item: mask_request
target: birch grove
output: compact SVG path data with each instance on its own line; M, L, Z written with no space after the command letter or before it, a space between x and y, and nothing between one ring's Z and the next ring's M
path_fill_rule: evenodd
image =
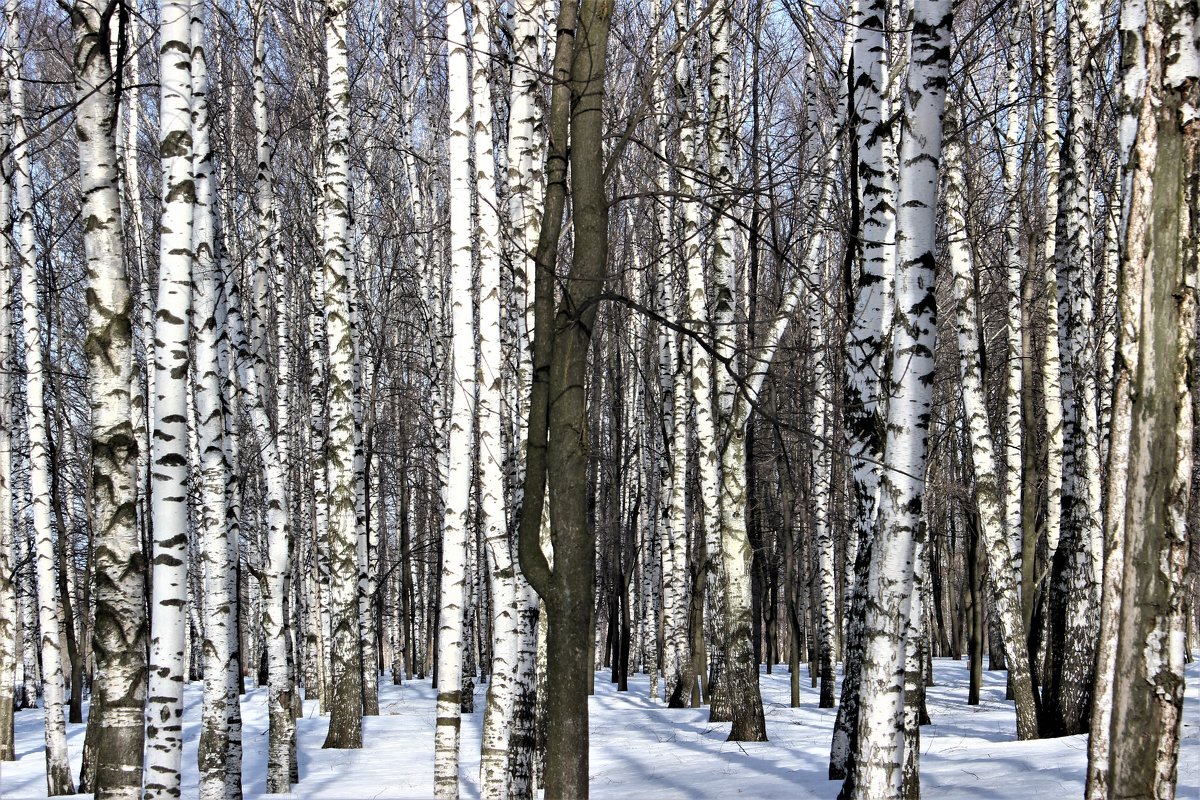
M1088 798L1183 796L1196 784L1186 718L1200 635L1200 490L1195 490L1198 66L1195 5L1178 0L755 3L732 0L454 0L443 6L370 0L306 3L6 1L0 60L0 688L0 792L235 800L249 793L581 798L603 793L766 796L776 789L871 799L957 793L985 756L968 741L987 727L988 793L1083 792Z

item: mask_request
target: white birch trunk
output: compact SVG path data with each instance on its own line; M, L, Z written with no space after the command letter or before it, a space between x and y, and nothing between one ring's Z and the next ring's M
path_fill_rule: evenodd
M829 774L831 779L848 777L852 769L859 703L860 649L866 599L867 560L871 557L872 540L879 499L880 468L883 458L886 406L882 352L891 324L896 232L895 131L883 108L892 81L885 36L889 6L887 0L857 0L846 38L853 36L852 55L854 74L848 78L854 92L848 99L848 119L857 141L859 198L862 208L861 245L852 319L846 334L844 407L853 496L851 537L857 554L846 634L847 655L841 697L832 741Z
M524 478L524 448L527 426L526 411L532 379L532 333L534 257L541 226L541 202L544 195L544 170L545 134L542 111L542 69L545 32L537 13L540 6L531 0L517 0L511 5L515 43L508 131L507 171L512 249L514 314L516 375L512 425L516 463L511 502L514 520L521 503ZM513 550L517 584L517 646L515 670L514 722L511 737L510 795L524 798L532 793L535 734L537 626L539 615L539 598L520 572Z
M331 667L330 725L324 748L362 748L361 673L357 657L359 628L357 535L358 531L354 398L354 347L351 317L353 308L349 165L350 129L350 95L348 54L346 46L348 3L343 0L328 3L325 18L325 51L327 71L323 254L328 365L328 429L326 464L329 498L329 546L331 565Z
M95 667L90 715L96 732L94 793L99 797L138 800L141 794L144 741L143 711L146 689L145 555L137 523L138 464L144 453L135 425L133 401L142 402L133 342L133 300L126 266L119 186L118 133L113 127L117 101L111 50L101 40L101 9L82 3L73 8L78 106L76 113L89 293L87 352L92 431L91 503L95 534L93 556L95 616L92 630ZM8 287L1 287L0 337L8 337ZM0 513L7 521L11 500L6 478L0 482ZM0 442L0 470L8 467L8 442ZM0 208L11 208L7 196L0 196ZM9 257L4 254L0 274L7 270ZM0 404L0 416L7 420L9 411ZM0 353L8 353L7 344L0 344Z
M471 643L464 642L470 490L475 353L472 311L472 265L469 158L471 127L467 25L463 0L451 0L446 7L447 40L450 190L450 282L452 361L451 401L442 544L441 599L438 625L438 675L434 773L436 796L441 800L458 797L460 714L463 686L463 648Z
M680 121L677 174L682 210L678 233L681 242L686 280L685 298L688 323L692 333L706 340L711 338L707 273L701 251L700 204L695 176L697 167L698 104L693 83L694 61L692 51L696 46L694 41L681 49L677 57L674 89ZM690 353L688 382L691 390L698 452L700 525L700 540L704 543L705 599L705 636L709 641L718 642L720 603L720 532L721 460L714 409L714 365L709 349L692 345ZM683 36L690 26L689 5L685 0L673 0L677 36ZM707 693L711 697L715 687L708 686Z
M26 127L19 8L13 1L5 6L7 63L12 69L9 79L9 97L11 102L14 177L17 206L17 239L20 271L20 294L25 365L26 434L29 451L29 476L35 549L36 584L44 701L47 789L48 796L74 794L74 789L67 752L65 719L63 715L65 695L58 606L54 532L52 528L45 406L43 402L44 371L36 267L32 165L28 144L32 132Z
M226 672L228 726L227 741L226 782L226 800L241 800L242 723L240 710L241 676L239 672L240 659L245 657L241 650L237 621L241 610L237 581L240 554L242 506L240 482L231 480L225 485L225 572L230 578L228 601L233 624L229 630L231 656ZM225 332L218 340L218 353L222 384L223 400L226 411L224 437L226 463L232 471L239 468L239 449L236 423L241 405L241 383L238 377L238 355L233 343L234 333L241 330L240 293L234 271L218 235L217 250L222 288L219 307L225 316Z
M1020 110L1021 64L1019 57L1023 43L1019 32L1025 16L1025 1L1017 0L1008 37L1007 113L1003 172L1006 215L1004 229L1004 263L1006 282L1006 351L1004 395L1004 489L1003 504L1004 524L1009 540L1013 567L1017 575L1021 574L1023 534L1022 517L1022 480L1023 446L1022 394L1024 354L1022 350L1022 265L1020 247L1020 218L1017 205L1020 184L1021 128ZM1033 591L1033 587L1022 587L1018 584L1018 590Z
M678 702L686 691L691 658L687 635L688 587L686 515L687 397L686 375L681 371L682 351L677 334L664 324L660 324L658 340L661 407L662 458L660 472L660 493L659 542L662 578L663 632L663 677L665 700ZM680 306L672 256L664 252L656 257L657 307L663 319L678 319ZM666 168L668 163L666 126L661 124L656 127L656 189L663 193L669 190ZM656 4L654 20L657 33L651 43L652 63L659 63L663 56L662 40L665 35L665 21L661 6ZM657 239L664 242L673 230L668 203L658 203L655 220ZM654 108L664 107L666 102L661 81L654 81L651 88ZM652 699L658 696L657 685L652 676Z
M1060 168L1058 65L1057 6L1052 0L1042 0L1043 31L1041 44L1043 104L1042 138L1044 150L1047 192L1044 225L1043 261L1045 274L1046 308L1046 335L1041 371L1046 419L1047 441L1046 487L1047 497L1046 535L1048 551L1047 562L1052 561L1060 539L1062 510L1063 464L1063 411L1060 358L1058 336L1058 300L1056 219L1058 215Z
M160 0L160 153L163 174L157 307L154 331L154 396L151 445L151 517L153 537L149 698L147 705L147 746L145 790L147 799L180 797L185 637L187 588L188 492L187 385L194 187L192 171L191 3L174 0Z
M474 58L471 73L474 120L475 184L478 200L476 237L479 259L479 401L478 414L480 503L491 590L492 656L482 736L480 785L481 797L498 800L509 797L510 748L517 692L518 625L521 612L518 567L508 534L505 499L505 450L502 440L504 391L503 382L504 360L501 348L501 256L492 131L493 108L489 78L492 50L490 33L494 11L491 0L474 0L472 9Z
M9 235L0 235L0 762L16 760L14 717L19 659L18 622L18 606L16 592L17 563L15 550L12 442L14 438L14 405L12 401L14 360L12 326L13 254ZM0 51L0 152L9 152L12 143L11 130L12 117L9 96L10 78L14 75L13 50L5 45ZM7 234L12 224L12 187L10 181L0 179L0 230Z
M223 367L219 345L225 334L225 312L221 301L223 277L218 257L217 177L210 145L209 92L203 4L195 4L191 23L194 163L196 205L194 213L192 278L193 292L192 323L195 342L192 381L196 421L198 490L196 509L203 591L204 640L202 649L204 680L198 760L201 800L224 800L236 790L228 782L240 779L240 764L230 764L230 704L239 700L229 678L234 665L236 625L231 598L230 550L235 545L228 540L226 493L231 473L225 440L226 420Z
M256 13L255 56L252 70L257 160L255 184L257 207L257 235L254 255L249 350L243 360L242 376L252 424L263 463L266 493L266 555L262 579L262 626L267 653L269 730L266 792L285 793L290 789L296 735L291 707L295 694L289 662L289 627L286 611L286 597L290 567L290 540L286 414L272 422L268 410L268 346L271 306L280 320L286 319L286 307L274 301L270 273L277 265L277 222L274 191L273 144L269 131L263 73L265 22L260 6ZM277 409L288 401L286 339L278 338L275 393Z
M715 180L718 198L714 206L715 230L712 266L716 281L715 328L716 353L725 364L713 370L721 425L727 436L720 466L719 547L727 584L722 599L725 679L722 690L728 692L722 704L730 709L732 721L730 741L766 741L766 729L752 640L751 551L746 523L746 429L734 407L742 402L733 372L737 362L735 295L737 291L737 272L734 260L736 206L727 199L733 191L732 157L734 116L731 111L730 87L732 6L722 0L709 19L712 48L709 83L710 123L708 134L709 168ZM717 715L717 703L713 704L713 717Z
M1021 542L1005 525L1015 523L1004 512L1012 509L1000 503L1000 475L989 420L980 354L983 344L978 315L975 285L976 276L965 215L968 204L965 196L963 172L963 149L954 109L947 112L946 130L944 200L955 306L955 317L964 413L971 444L971 457L975 478L975 499L979 516L979 528L987 558L1004 653L1016 702L1018 736L1022 739L1038 738L1037 716L1026 646L1026 634L1020 603L1018 561L1011 550ZM1019 514L1015 524L1020 525Z
M1094 324L1093 223L1091 213L1091 152L1094 122L1093 102L1096 71L1089 42L1096 42L1101 27L1097 0L1076 0L1068 14L1070 50L1070 110L1060 232L1064 238L1056 254L1058 261L1059 346L1062 354L1062 394L1064 417L1062 524L1062 551L1054 561L1051 591L1052 670L1047 683L1047 707L1053 733L1072 734L1086 731L1094 672L1096 623L1103 555L1100 497L1100 471Z
M901 114L905 129L900 152L900 174L897 224L896 321L892 333L892 380L878 527L867 583L869 601L864 628L857 757L854 767L853 797L881 800L900 796L904 758L903 715L904 661L913 584L914 542L921 521L936 336L934 292L934 255L937 173L941 154L942 116L949 69L951 5L947 0L915 0L911 9L912 52Z

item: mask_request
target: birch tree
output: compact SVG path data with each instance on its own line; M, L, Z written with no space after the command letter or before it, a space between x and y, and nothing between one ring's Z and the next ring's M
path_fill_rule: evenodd
M204 633L204 699L198 756L200 772L200 796L206 800L219 800L240 795L240 750L236 761L232 756L231 706L239 703L238 688L232 680L237 622L231 598L231 552L237 545L228 538L226 495L231 473L226 442L225 376L220 351L226 333L222 270L218 258L217 204L215 158L210 146L209 96L210 88L205 37L206 23L203 3L195 3L191 22L194 168L196 200L194 215L192 275L193 295L192 319L195 341L192 382L198 450L198 530L203 577Z
M159 148L163 174L157 309L155 315L153 434L151 438L151 519L153 534L150 661L145 788L147 798L179 797L181 792L182 727L188 555L188 487L187 386L194 205L191 61L191 3L174 0L160 0L160 123Z
M32 131L27 127L20 31L20 12L18 4L10 1L5 7L7 64L12 71L8 77L9 97L11 107L14 177L17 206L18 257L20 269L19 297L22 304L22 327L25 364L26 433L29 450L29 478L35 551L36 580L45 724L47 795L54 796L75 793L67 752L65 720L63 716L64 682L59 623L54 533L50 505L50 463L47 447L41 319L37 284L32 161L29 145Z
M469 159L471 128L471 109L467 22L463 0L451 0L446 6L449 137L447 146L450 168L450 261L451 393L449 428L449 458L444 507L441 574L441 599L438 623L438 682L434 772L435 792L439 799L458 798L461 693L463 689L463 618L466 595L470 479L475 357L475 343L472 314L472 253L470 219Z
M517 693L518 627L521 615L518 570L510 546L504 498L504 479L502 354L500 337L502 312L500 231L498 218L492 128L493 107L489 76L492 48L489 29L494 10L490 0L475 0L472 7L472 41L474 56L471 73L474 124L475 186L478 200L476 232L479 260L479 310L478 355L480 370L478 421L482 523L491 586L492 660L483 728L480 767L481 796L498 800L508 797L510 750Z
M1037 711L1030 671L1013 548L1021 542L1007 526L1015 522L1001 511L1008 508L1000 499L1000 473L989 422L979 354L983 346L979 327L974 264L965 211L968 205L964 187L963 164L963 132L959 127L956 108L947 112L946 129L944 199L955 312L954 322L956 329L964 413L971 443L971 462L975 472L974 490L984 548L987 555L996 611L1002 633L1002 644L1017 708L1018 737L1022 739L1038 738ZM1010 491L1007 502L1014 499Z
M853 315L846 334L844 390L845 427L854 499L851 537L855 543L854 588L846 633L846 667L832 744L829 779L844 779L852 773L858 717L862 630L866 615L867 567L871 560L880 481L879 465L883 463L886 410L884 378L887 374L882 350L892 323L897 206L893 122L883 109L891 80L884 34L888 9L886 0L859 1L852 14L854 73L848 81L851 90L848 106L858 159L852 167L857 173L859 196L850 200L861 205L861 251L856 253L857 273Z
M143 713L146 689L146 660L145 557L137 525L136 494L140 448L132 423L133 392L140 389L134 374L133 311L122 226L115 117L117 99L102 7L79 1L71 9L78 104L76 117L89 289L88 327L86 344L92 436L91 498L96 539L93 554L95 616L92 647L96 665L90 714L94 715L96 775L93 788L97 797L136 800L141 795L144 738ZM0 508L8 520L7 479L0 481ZM8 334L7 306L0 301L0 339ZM8 444L0 440L0 469L7 465ZM7 298L10 291L0 285L0 297ZM10 203L0 195L0 207L7 209ZM0 340L0 353L8 352Z
M1096 703L1111 702L1111 718L1102 715L1108 729L1093 727L1089 759L1088 796L1174 797L1182 722L1183 662L1182 586L1187 547L1186 505L1192 474L1192 405L1188 374L1195 347L1198 201L1195 177L1200 167L1200 141L1194 121L1200 101L1200 59L1195 34L1198 19L1194 4L1152 1L1123 7L1121 26L1127 55L1123 100L1122 145L1130 156L1121 288L1122 322L1117 390L1114 398L1113 441L1128 436L1119 453L1124 463L1109 472L1109 493L1123 499L1123 508L1110 505L1113 514L1123 516L1108 552L1121 547L1122 563L1106 563L1105 590L1120 593L1120 603L1105 604L1101 630L1116 628L1116 650L1111 675L1098 674Z
M0 762L14 761L16 757L14 714L16 677L18 662L18 611L16 579L17 573L15 542L12 442L14 437L14 405L11 398L13 388L12 367L14 360L12 327L13 295L12 201L11 162L6 157L0 164L0 257ZM12 61L15 52L5 45L0 51L0 152L9 153L12 145L12 122L9 82L15 71Z
M905 132L899 153L899 199L896 227L898 237L895 310L887 433L877 536L873 546L867 584L869 601L864 625L858 730L858 755L854 765L853 798L899 797L904 759L903 690L904 661L913 582L914 541L921 518L936 330L934 292L934 242L937 176L942 144L941 124L949 70L950 4L942 0L916 0L912 7L911 57L901 113Z
M750 575L752 555L746 525L746 471L745 425L733 425L738 388L729 368L736 366L735 296L737 285L734 257L736 209L726 195L715 203L715 231L712 261L716 282L715 310L716 354L725 365L714 373L720 419L727 434L720 465L721 485L719 497L719 544L726 586L721 604L723 615L725 688L732 721L730 741L765 741L767 736L758 679L758 668L751 641L751 596ZM730 89L732 8L729 2L720 2L710 17L710 36L713 48L710 66L709 93L711 122L708 137L710 171L715 176L718 191L729 192L733 182L731 158L734 119L731 109Z
M517 329L514 345L517 351L513 435L517 445L517 467L513 482L512 501L515 519L523 493L528 403L532 379L533 278L536 267L535 257L541 224L540 206L544 193L544 166L545 134L543 114L542 79L545 30L538 2L519 0L511 5L515 39L508 135L508 161L509 223L512 227L510 255L513 266L513 293L518 306L513 316ZM514 712L511 748L509 790L512 796L523 797L533 791L533 762L536 692L537 629L540 615L538 597L521 572L514 542L509 544L517 586L517 650L516 655Z
M345 0L331 0L325 8L325 50L327 79L325 163L322 236L325 294L325 320L328 354L328 435L325 464L329 496L329 546L331 563L332 671L331 719L324 748L362 748L361 675L357 659L359 618L357 588L358 572L354 423L354 349L351 322L351 284L349 151L350 141L350 91L346 39L348 4Z
M291 672L289 643L290 627L286 612L291 553L288 490L288 440L285 415L278 414L273 422L268 410L268 352L272 298L271 270L276 269L276 217L273 167L273 145L268 126L264 77L265 18L258 7L253 69L255 136L257 166L255 180L257 235L253 266L248 349L242 353L242 383L263 464L265 483L266 556L262 579L262 625L266 648L269 691L269 731L267 792L282 793L289 791L295 757L294 688ZM278 338L275 394L280 402L288 402L286 339ZM276 307L277 316L287 315L285 307ZM331 735L338 720L330 719Z
M680 348L677 333L664 323L658 325L658 370L661 416L659 425L662 451L659 474L660 512L657 522L662 581L663 635L663 677L666 700L678 704L691 681L688 677L691 660L686 633L687 595L687 539L685 519L687 430L686 420L687 396L685 376L679 372ZM662 252L656 257L656 310L666 320L676 316L679 303L672 258L669 252ZM655 126L655 191L663 195L669 190L666 124L659 122ZM649 44L652 65L664 60L665 18L663 4L657 1L652 7L651 21L654 34ZM670 205L665 199L655 204L655 232L656 241L665 243L672 228ZM650 88L653 107L664 108L666 101L662 79L653 79ZM658 698L656 674L651 675L651 698Z

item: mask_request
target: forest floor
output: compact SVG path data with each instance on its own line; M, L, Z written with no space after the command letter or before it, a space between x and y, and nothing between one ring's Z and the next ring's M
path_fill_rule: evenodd
M618 693L607 672L596 673L596 695L591 700L591 797L636 800L640 798L835 798L838 785L825 780L834 711L817 709L817 693L803 680L801 708L789 708L789 683L786 666L761 679L770 743L726 743L728 724L708 724L707 709L669 709L648 699L648 676L632 677L630 693ZM971 799L1082 798L1086 756L1086 736L1028 742L1015 742L1015 719L1011 704L1004 700L1005 672L985 672L981 704L967 706L967 662L936 658L927 700L933 725L922 728L921 777L924 796L941 800ZM365 719L362 751L321 750L329 718L317 715L315 702L305 702L306 717L298 722L300 782L290 797L362 800L373 798L431 798L433 791L434 694L427 679L397 686L381 681L380 716ZM17 762L0 764L0 798L45 798L45 768L41 710L27 710L16 713ZM1200 798L1200 662L1188 664L1178 798ZM245 797L258 798L265 787L266 731L265 689L254 689L243 698ZM476 712L463 723L461 786L463 798L478 797L478 768L484 687L477 687ZM186 689L183 796L197 796L196 750L199 731L201 685L195 682ZM78 776L85 725L67 726L72 767Z

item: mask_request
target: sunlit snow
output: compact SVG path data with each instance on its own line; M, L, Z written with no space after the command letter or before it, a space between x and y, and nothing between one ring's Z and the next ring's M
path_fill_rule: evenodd
M803 668L801 708L790 709L787 667L777 667L773 675L761 675L770 743L742 744L725 741L729 725L707 723L707 709L668 709L647 699L648 676L631 676L629 693L618 693L605 670L596 674L596 696L591 699L591 796L621 800L684 798L834 798L839 785L825 780L834 711L817 709L817 694ZM1005 672L985 672L981 705L967 706L967 661L934 660L936 686L928 688L928 703L933 724L922 729L921 779L924 796L939 799L1021 800L1082 798L1086 753L1086 736L1028 742L1016 742L1013 706L1004 700ZM394 686L386 679L380 683L380 716L366 718L362 751L322 751L328 717L317 716L315 703L307 702L297 730L301 780L286 797L367 800L371 798L430 798L433 793L434 694L427 680ZM0 763L0 795L4 798L45 798L45 768L40 709L16 713L17 763ZM245 798L265 797L266 726L265 689L254 689L243 698ZM1200 798L1200 663L1188 664L1178 798ZM464 799L478 797L478 763L484 687L478 687L476 714L463 717L461 788ZM183 786L184 798L197 796L196 747L199 733L200 683L187 686ZM78 774L85 725L69 725L68 734L73 767Z

